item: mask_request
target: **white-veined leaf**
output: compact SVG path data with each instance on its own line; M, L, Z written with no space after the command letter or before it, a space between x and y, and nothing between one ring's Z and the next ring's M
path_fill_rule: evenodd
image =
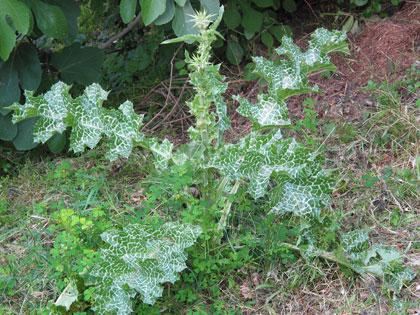
M107 231L100 236L107 244L106 248L101 249L100 254L101 260L92 270L90 274L94 277L96 286L94 296L95 302L94 311L99 314L128 314L133 311L131 299L139 293L143 302L149 304L153 304L161 296L163 291L162 284L166 282L174 283L178 277L178 273L185 269L187 256L184 250L194 244L201 233L200 227L184 224L168 222L157 228L138 224L130 224L121 231Z
M127 158L130 154L135 143L143 140L143 136L139 131L143 116L139 116L134 112L132 103L127 101L121 105L118 110L102 108L103 101L107 99L108 93L97 84L93 84L87 87L82 95L74 99L69 94L70 86L58 81L45 95L34 96L32 92L25 91L26 101L25 105L15 104L9 107L14 110L13 122L17 123L29 118L37 117L33 133L35 142L45 143L54 136L61 133L70 127L70 149L76 153L85 151L85 147L94 148L104 137L108 148L107 159L114 160L121 157Z
M283 101L278 102L276 99L268 94L259 94L258 99L256 104L252 104L251 102L244 98L238 96L233 99L237 100L241 105L237 108L237 112L243 116L249 118L252 122L256 123L260 126L264 127L271 126L281 126L290 125L291 122L289 118L288 109L285 102Z

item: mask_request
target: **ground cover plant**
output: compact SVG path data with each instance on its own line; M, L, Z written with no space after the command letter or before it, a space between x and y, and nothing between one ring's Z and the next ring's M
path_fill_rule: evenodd
M159 299L163 294L162 307L169 313L181 313L183 303L191 305L191 312L227 313L241 311L218 300L220 284L230 289L237 287L236 278L228 275L242 268L269 265L276 261L287 267L302 259L313 273L319 264L334 263L347 275L373 276L382 280L385 292L396 299L402 287L413 279L416 274L403 265L402 253L392 247L370 242L367 229L354 230L343 228L341 214L330 210L331 194L339 182L337 173L323 167L322 147L315 148L300 143L290 136L295 130L288 115L286 100L292 96L318 92L319 88L308 83L308 75L312 72L335 70L328 54L336 52L347 53L346 35L342 32L319 29L312 34L307 50L303 51L288 37L284 37L280 48L275 51L283 58L274 61L259 57L254 58L256 74L266 83L255 104L242 97L234 97L240 103L237 112L252 122L252 131L235 143L226 143L224 135L230 124L225 101L222 96L227 87L217 65L211 63L211 43L220 35L217 30L223 11L217 17L198 12L193 19L200 33L169 40L165 44L183 41L196 42L198 47L194 54L186 53L190 81L196 93L188 106L196 121L189 131L190 142L176 148L166 139L162 141L138 132L143 119L134 112L131 102L124 102L118 110L102 108L108 93L96 84L88 86L82 95L75 98L69 94L69 86L61 82L54 85L47 93L35 96L27 91L25 105L12 105L14 122L37 117L34 132L35 141L46 142L57 133L70 132L70 150L78 154L101 143L106 159L113 161L128 157L141 171L140 189L135 198L142 201L137 210L109 195L109 183L100 174L102 165L74 172L74 166L64 160L48 173L48 181L65 184L61 189L77 200L61 200L33 205L34 215L42 220L47 212L52 211L52 221L46 232L29 236L27 241L40 245L40 239L51 238L52 245L50 251L34 246L33 250L46 267L43 272L52 272L57 300L44 308L56 311L111 313L159 312ZM22 263L8 256L2 284L7 294L14 295L13 267ZM7 201L2 204L6 225L10 219ZM297 128L317 129L307 122ZM136 145L144 149L139 158ZM116 211L118 215L110 217L110 210ZM242 226L247 220L252 229ZM145 162L152 156L153 165ZM106 203L99 202L105 195ZM314 280L320 274L312 273ZM247 287L241 286L244 295ZM211 301L203 300L210 295Z

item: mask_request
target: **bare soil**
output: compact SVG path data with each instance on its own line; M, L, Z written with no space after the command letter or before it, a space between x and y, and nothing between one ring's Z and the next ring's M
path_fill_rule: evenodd
M362 26L362 30L358 35L349 37L351 56L333 56L333 62L337 67L337 73L328 78L316 74L311 78L312 82L319 85L323 89L323 94L315 97L318 101L318 111L320 115L335 118L343 118L347 120L359 120L363 108L368 100L361 89L370 79L377 82L398 80L413 63L419 62L420 42L420 3L408 3L391 18L379 19L372 19ZM292 113L299 116L301 112L301 100L295 102L291 101L289 105Z

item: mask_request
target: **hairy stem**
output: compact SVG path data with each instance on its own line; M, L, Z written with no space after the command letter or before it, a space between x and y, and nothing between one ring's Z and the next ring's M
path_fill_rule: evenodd
M358 274L362 274L365 272L360 268L355 268L353 265L346 261L337 257L333 253L325 251L317 251L316 256L323 259L327 260L350 269ZM279 244L279 245L290 249L299 253L299 255L303 256L302 251L298 246L283 242Z
M230 212L232 204L232 202L231 200L227 200L224 207L222 211L222 215L219 221L218 226L218 230L221 231L225 229ZM230 195L235 195L237 192L240 185L240 181L238 180L237 180L231 190L229 194Z

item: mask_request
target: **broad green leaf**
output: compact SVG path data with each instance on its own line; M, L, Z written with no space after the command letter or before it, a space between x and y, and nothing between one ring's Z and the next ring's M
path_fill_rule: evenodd
M23 35L28 33L30 25L30 11L26 4L19 0L1 0L0 3L0 59L7 60L15 45L16 37L15 30Z
M67 311L69 311L72 304L77 301L78 295L79 293L76 285L74 281L70 281L69 283L60 295L54 304L58 306L64 307Z
M226 53L226 57L231 64L235 65L239 65L241 62L244 56L244 51L242 47L237 41L233 40L228 40L227 44Z
M289 13L291 13L295 12L297 8L295 0L282 0L282 5L283 9Z
M17 134L17 125L13 124L11 115L1 115L0 113L0 140L6 141L10 141L14 139Z
M137 2L139 0L121 0L121 2L119 6L120 10L120 15L124 23L127 24L133 20L136 12Z
M0 109L2 109L2 113L5 114L8 112L3 107L10 105L19 100L20 94L18 73L15 68L13 63L9 60L5 62L1 61L0 62Z
M175 0L176 4L179 6L183 7L185 4L187 0Z
M155 25L162 25L167 23L171 21L173 18L175 14L175 5L173 1L174 0L166 0L166 5L165 12L157 18L154 22Z
M178 37L189 34L198 34L199 32L196 26L195 26L192 18L195 14L195 12L191 5L190 1L187 0L183 7L177 6L175 8L175 15L172 21L172 27L175 33Z
M67 134L64 132L60 134L58 133L54 134L46 143L48 147L51 152L56 154L61 152L65 149L67 142Z
M219 15L220 1L218 0L200 0L201 6L208 14L212 16L212 20L217 19L215 18Z
M30 150L34 148L38 145L38 143L34 141L34 139L33 134L35 125L37 121L37 117L33 117L20 122L17 125L18 131L16 136L13 140L13 143L16 149L19 150L23 151Z
M277 41L281 42L282 38L285 36L292 36L293 33L289 25L275 25L269 28L269 32L275 37Z
M135 48L136 49L129 51L127 61L125 61L125 70L126 72L134 75L137 72L144 70L151 65L153 61L154 51L150 46L146 45L140 45Z
M0 61L0 80L3 84L0 84L0 108L6 106L10 105L19 100L20 94L21 94L19 84L23 89L32 90L36 90L40 83L42 73L39 58L38 59L37 51L32 44L26 43L20 45L14 50L9 59L5 62Z
M20 80L20 86L25 90L35 91L39 87L41 80L42 75L42 71L36 48L32 45L28 43L20 44L13 57L15 66L18 72L19 82Z
M250 6L246 4L242 7L243 14L242 21L242 25L246 31L253 34L261 31L263 22L263 14L260 12L254 9Z
M101 67L104 60L104 53L102 50L95 47L82 47L76 43L54 54L51 59L51 65L52 65L59 70L61 79L65 82L69 84L76 82L84 85L88 85L99 80L101 73Z
M223 20L224 22L228 28L233 30L237 28L240 24L241 26L241 15L239 12L239 11L236 6L228 6L225 11L224 15L223 16Z
M163 289L162 284L167 282L174 283L178 278L178 273L187 267L185 263L187 256L184 250L194 244L201 233L200 227L184 224L167 222L159 227L148 226L139 224L130 224L121 231L114 230L105 232L101 236L107 246L100 250L100 261L92 268L90 275L94 277L95 290L94 297L94 312L100 314L130 314L133 310L132 300L138 293L145 304L154 304L157 298L162 296Z
M67 44L71 44L74 40L78 34L78 19L81 14L79 1L75 0L49 0L50 3L56 5L61 8L66 18L68 27L68 35L63 39Z
M39 0L33 0L30 2L32 10L35 16L36 23L38 27L46 36L57 39L64 39L68 35L69 31L68 23L65 14L59 6L50 4Z
M355 4L357 6L363 6L367 4L368 2L368 0L352 0L351 2Z
M141 15L143 19L143 21L146 26L150 24L154 21L161 15L165 12L166 5L166 1L164 0L140 0L141 11Z
M267 8L273 6L274 4L273 0L252 0L254 4L255 3L258 7L264 8Z
M261 41L270 51L273 46L274 42L274 40L272 36L269 32L263 32L261 35Z

